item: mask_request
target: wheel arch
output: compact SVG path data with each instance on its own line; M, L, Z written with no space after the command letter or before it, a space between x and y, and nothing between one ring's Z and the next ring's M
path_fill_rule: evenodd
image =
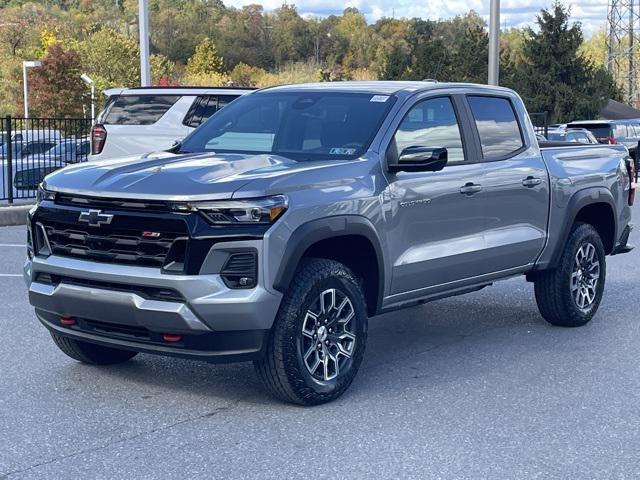
M373 225L367 218L357 215L341 215L313 220L298 227L293 233L287 243L273 286L277 290L283 293L287 291L301 260L307 257L327 258L343 263L362 278L369 316L375 315L381 308L384 285L384 267L381 243Z
M566 209L566 220L559 235L550 263L552 269L557 266L564 247L570 234L572 226L577 222L590 223L598 232L602 240L607 255L613 252L618 234L617 217L617 210L614 198L608 188L596 187L582 190L574 194L568 203Z

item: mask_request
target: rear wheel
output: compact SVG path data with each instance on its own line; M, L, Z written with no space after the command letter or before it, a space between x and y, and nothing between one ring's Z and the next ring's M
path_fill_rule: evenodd
M96 365L107 365L121 363L126 361L136 356L138 352L131 351L112 348L73 339L50 332L54 342L62 352L73 359L84 363Z
M592 225L581 223L577 223L573 227L557 268L553 270L542 272L535 281L535 293L539 311L548 322L554 325L569 327L581 326L589 322L596 313L602 298L606 274L606 264L604 247L598 233Z
M265 357L253 363L262 382L271 394L285 401L306 405L320 404L336 399L348 388L355 377L364 354L367 332L367 319L365 302L359 282L348 268L335 261L323 259L305 259L301 264L284 298L270 337Z

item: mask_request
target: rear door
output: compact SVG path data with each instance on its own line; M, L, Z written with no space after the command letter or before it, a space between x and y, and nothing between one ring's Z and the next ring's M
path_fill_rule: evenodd
M546 167L537 147L527 143L533 134L530 126L521 121L525 116L524 108L514 97L494 95L467 95L467 104L475 126L480 148L483 174L482 181L482 194L478 196L479 205L486 221L483 238L485 243L484 260L485 273L499 272L527 265L535 261L545 244L549 201L549 180ZM515 110L518 105L522 111Z

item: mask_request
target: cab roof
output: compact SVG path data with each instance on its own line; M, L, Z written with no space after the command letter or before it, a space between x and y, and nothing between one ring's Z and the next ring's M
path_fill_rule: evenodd
M468 83L460 83L440 82L429 80L423 81L353 81L323 82L285 85L280 86L268 87L260 91L324 91L364 93L387 95L397 94L401 92L412 93L418 91L453 88L471 88L488 91L498 91L503 92L512 90L501 87Z

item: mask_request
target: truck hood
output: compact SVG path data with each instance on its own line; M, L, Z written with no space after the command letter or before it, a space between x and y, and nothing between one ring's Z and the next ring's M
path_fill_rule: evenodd
M262 154L257 155L204 153L198 154L172 154L164 152L153 154L77 164L59 170L45 177L45 185L48 190L98 197L177 201L214 200L231 198L236 191L253 180L270 178L333 166L343 163L339 161L311 162L299 162L281 156Z

